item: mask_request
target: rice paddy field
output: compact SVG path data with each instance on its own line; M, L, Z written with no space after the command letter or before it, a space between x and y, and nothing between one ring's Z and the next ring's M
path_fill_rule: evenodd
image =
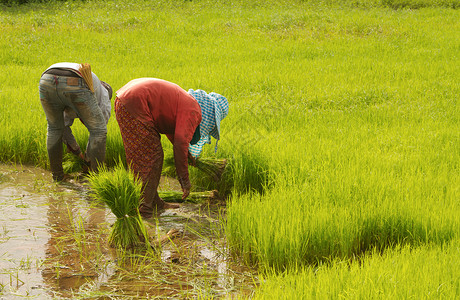
M28 183L38 195L65 194L61 187L52 184L46 150L46 119L39 100L38 82L42 72L54 62L90 62L93 72L117 90L133 78L154 77L174 82L182 87L217 92L227 97L230 104L229 116L222 121L218 150L214 153L214 143L206 147L202 157L227 158L228 165L222 179L217 183L190 167L193 191L218 190L225 200L225 208L217 221L210 223L218 234L204 235L195 228L195 233L210 246L219 243L230 260L240 265L232 284L218 285L222 271L210 276L207 269L190 262L176 266L171 260L136 259L135 268L117 265L118 279L75 286L71 292L58 282L59 260L48 257L32 265L33 255L14 264L9 247L0 247L0 299L46 296L50 299L72 295L76 299L122 297L159 298L352 299L456 299L460 297L460 82L460 2L456 0L431 0L191 1L167 0L151 1L79 1L15 4L4 0L0 6L0 162L0 185L12 184L12 166L26 166L42 174ZM115 261L124 255L98 246L92 253L101 253L88 260L81 245L107 239L107 230L84 236L71 221L68 235L79 247L74 262L95 273L100 272L100 266L114 266L102 258L112 253ZM108 126L107 165L110 169L125 157L117 122L113 113ZM191 268L201 284L192 285L175 281L168 293L140 289L124 293L134 281L160 289L172 282L170 274L190 276ZM46 288L19 288L29 268L50 270ZM11 215L1 218L0 246L7 242L12 219ZM172 145L164 137L165 169L171 176ZM73 128L80 145L85 145L88 135L84 126L77 121ZM15 196L17 210L36 205L34 197ZM159 271L144 277L146 269ZM85 193L77 191L77 197L85 199ZM7 196L2 202L1 207L8 207ZM88 203L77 208L85 213ZM0 193L6 197L10 187Z

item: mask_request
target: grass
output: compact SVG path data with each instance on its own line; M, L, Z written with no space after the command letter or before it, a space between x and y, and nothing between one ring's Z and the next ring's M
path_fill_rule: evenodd
M192 185L196 191L216 189L231 196L227 209L226 234L231 250L260 269L266 280L255 297L268 298L289 290L288 296L327 297L329 288L332 297L368 297L419 298L430 297L455 298L458 294L458 269L447 266L447 261L458 261L459 222L460 148L458 96L460 92L458 58L460 31L458 1L399 0L293 1L210 2L204 1L63 2L62 6L34 4L3 9L0 15L3 37L0 49L0 104L0 160L47 166L45 139L46 122L38 100L37 79L46 67L58 61L90 62L95 73L116 90L133 78L149 76L170 80L184 87L219 92L230 100L230 114L222 123L222 139L215 154L214 144L205 148L204 157L227 158L229 163L221 181L216 183L205 179L198 170L191 169ZM116 120L112 117L108 124L107 162L114 167L124 152ZM76 124L74 131L81 146L86 144L87 134L82 124ZM172 146L163 138L166 157L171 156ZM289 288L279 289L278 282Z

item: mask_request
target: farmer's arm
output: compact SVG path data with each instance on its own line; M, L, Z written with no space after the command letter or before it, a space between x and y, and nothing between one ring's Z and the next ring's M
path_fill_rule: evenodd
M63 132L63 142L66 146L68 151L79 157L84 160L86 160L85 159L82 152L80 147L72 133L70 126L65 126Z
M66 146L68 151L72 153L78 157L81 153L81 149L74 136L71 129L71 125L73 124L74 118L74 114L76 114L72 111L68 110L64 112L64 123L65 125L63 131L63 135L62 140L63 142Z
M98 105L100 108L106 124L107 124L111 114L111 100L109 99L109 95L107 89L102 86L101 82L98 78L93 72L92 74L93 84L95 92L95 94Z
M189 111L186 113L178 114L176 121L176 126L174 135L173 148L175 163L176 171L179 180L185 195L185 191L190 191L191 185L189 178L188 165L188 150L189 144L193 136L196 126L201 122L201 118L200 114L196 111Z
M192 166L195 166L196 164L196 160L192 155L189 150L188 153L188 164ZM172 144L174 144L174 134L166 134L167 138L169 139Z

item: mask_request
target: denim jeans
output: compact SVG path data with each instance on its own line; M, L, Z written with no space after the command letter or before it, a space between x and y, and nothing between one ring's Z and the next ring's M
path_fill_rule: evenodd
M89 132L89 138L86 153L86 158L90 161L92 170L97 170L99 164L103 163L105 159L105 153L107 129L106 123L95 96L89 89L83 79L78 77L69 77L46 74L41 77L39 84L40 100L46 115L48 125L47 136L47 148L50 165L54 180L62 180L64 173L62 165L63 150L62 139L64 127L65 127L63 113L66 107L70 108L75 111L77 115L87 128Z

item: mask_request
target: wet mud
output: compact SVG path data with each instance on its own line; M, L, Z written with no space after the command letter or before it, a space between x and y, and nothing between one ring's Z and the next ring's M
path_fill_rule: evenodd
M151 251L122 251L109 247L107 241L115 218L109 209L95 201L84 178L75 177L69 181L61 184L52 183L50 172L42 169L17 165L0 165L0 299L69 299L131 299L170 298L177 299L201 297L228 297L250 295L256 281L255 272L239 263L230 255L223 238L222 223L225 207L222 202L215 200L201 204L183 203L180 208L161 212L157 217L145 222L152 240L163 236L172 229L176 230L176 235ZM181 190L178 182L170 178L162 178L160 190Z

